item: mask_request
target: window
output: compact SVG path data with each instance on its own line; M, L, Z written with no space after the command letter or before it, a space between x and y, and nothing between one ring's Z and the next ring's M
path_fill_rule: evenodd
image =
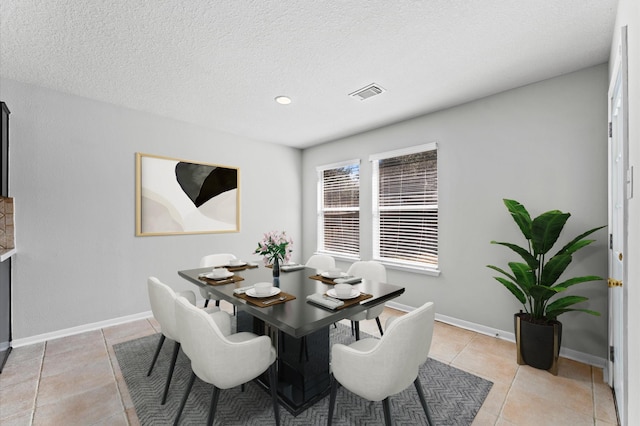
M438 232L437 147L435 142L410 148L378 154L371 156L373 175L373 252L374 259L393 265L436 270L438 266Z
M360 223L359 212L359 159L345 162L318 167L318 251L349 257L357 257L359 253L359 227Z

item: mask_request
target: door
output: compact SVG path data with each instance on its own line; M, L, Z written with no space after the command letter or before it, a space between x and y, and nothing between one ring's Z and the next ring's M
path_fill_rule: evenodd
M615 63L609 90L609 230L609 341L610 348L609 359L609 383L613 388L620 424L625 424L626 400L626 346L624 328L626 321L625 282L626 278L627 218L627 199L632 196L631 173L628 164L627 89L626 26L621 33L621 43Z

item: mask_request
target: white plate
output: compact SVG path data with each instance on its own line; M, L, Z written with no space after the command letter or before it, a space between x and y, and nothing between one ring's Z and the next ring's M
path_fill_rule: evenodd
M340 272L340 274L338 275L334 275L326 271L327 272L322 272L320 275L326 278L333 279L347 276L348 275L344 272Z
M231 277L235 274L233 272L229 271L228 271L223 275L219 275L221 276L215 275L215 277L213 272L212 272L205 274L204 273L204 277L215 280L223 280Z
M332 288L327 291L328 296L344 300L351 299L358 297L360 295L360 291L356 290L357 289L352 289L350 295L345 297L341 297L337 295L335 289Z
M227 267L233 268L236 267L241 267L247 265L247 262L241 261L243 262L241 262L237 264L232 264L230 263L224 266Z
M257 295L255 289L255 288L248 289L246 292L247 295L251 297L258 298L263 298L275 296L281 292L281 288L273 287L271 290L270 294L264 295Z

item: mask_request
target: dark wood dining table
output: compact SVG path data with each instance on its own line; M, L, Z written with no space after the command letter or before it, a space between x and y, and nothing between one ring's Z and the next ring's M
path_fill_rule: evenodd
M211 267L177 271L180 276L199 287L204 287L219 299L227 301L237 307L237 330L269 335L278 353L278 395L283 406L295 416L328 394L330 386L329 358L330 354L329 327L341 320L397 297L405 291L404 287L386 283L366 280L353 284L353 288L372 297L341 309L328 309L307 301L307 295L326 293L333 285L318 279L318 271L307 267L287 272L282 271L276 280L270 267L260 266L234 271L234 281L216 286L214 281L202 279L200 274L211 271ZM234 294L234 289L250 286L259 282L270 282L284 293L296 298L285 302L264 306L257 306ZM265 374L259 381L266 388L268 380Z

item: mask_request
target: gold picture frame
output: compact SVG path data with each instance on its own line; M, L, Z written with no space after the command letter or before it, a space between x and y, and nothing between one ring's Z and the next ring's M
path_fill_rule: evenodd
M240 168L140 153L136 153L136 236L147 236L216 233L240 232Z

